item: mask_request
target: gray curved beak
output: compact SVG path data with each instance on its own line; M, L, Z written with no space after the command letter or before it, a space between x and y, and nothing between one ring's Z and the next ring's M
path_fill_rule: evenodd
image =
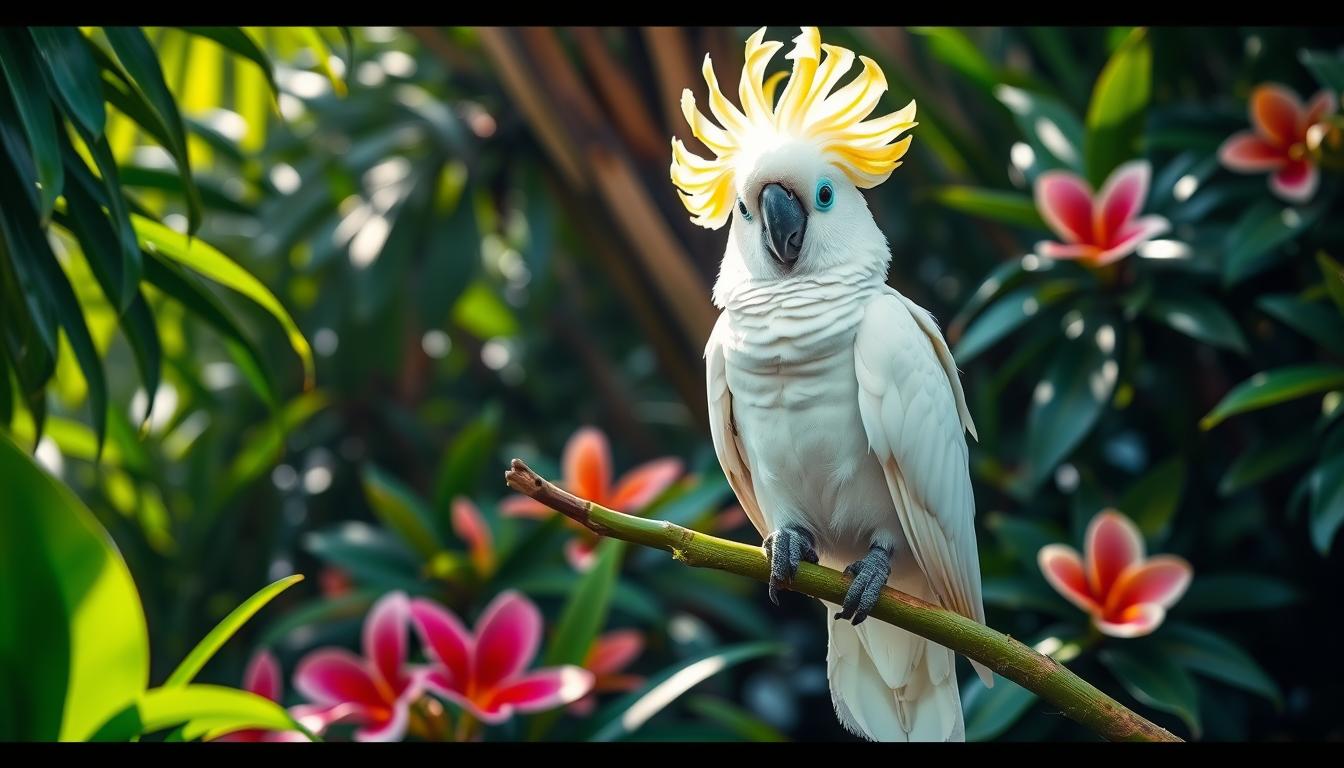
M792 267L799 257L802 248L808 214L795 194L777 182L766 185L761 194L760 208L762 212L764 238L773 255L786 269Z

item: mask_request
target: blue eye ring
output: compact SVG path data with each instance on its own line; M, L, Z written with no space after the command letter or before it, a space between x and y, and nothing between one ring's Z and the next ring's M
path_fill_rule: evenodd
M819 180L815 198L815 205L818 210L822 211L829 210L834 203L835 197L833 185L831 181L825 177Z
M750 221L752 217L743 200L739 198L737 207L739 212L745 220Z

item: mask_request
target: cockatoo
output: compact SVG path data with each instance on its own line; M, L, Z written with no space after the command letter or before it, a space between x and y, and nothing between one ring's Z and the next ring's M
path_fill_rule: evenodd
M843 569L854 577L841 607L828 603L828 682L838 719L849 732L875 741L964 741L964 724L952 651L883 622L864 622L886 584L984 623L966 431L975 436L955 362L931 314L886 284L891 253L859 190L880 185L899 164L912 138L895 139L914 126L915 102L894 113L868 119L887 85L880 67L862 55L859 75L837 89L856 58L850 49L822 44L816 28L803 28L788 56L793 67L776 102L775 91L785 72L766 78L767 65L783 43L764 40L764 27L748 38L739 91L740 109L724 98L707 55L702 68L716 125L699 112L688 88L680 103L693 132L717 157L705 160L673 138L671 176L696 224L713 229L732 222L712 300L722 311L705 348L709 415L716 456L741 505L761 535L771 569L770 599L792 580L803 560ZM975 665L987 685L993 684L988 669Z

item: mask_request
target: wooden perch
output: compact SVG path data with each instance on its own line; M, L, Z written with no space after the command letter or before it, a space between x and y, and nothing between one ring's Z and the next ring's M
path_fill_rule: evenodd
M899 627L933 641L982 664L1061 709L1062 713L1111 741L1182 741L1178 737L1139 715L1097 689L1053 659L1012 638L958 614L886 586L870 617ZM627 515L576 497L539 476L519 459L514 459L504 478L509 486L582 524L595 533L670 552L673 558L690 566L713 568L764 582L769 581L769 565L762 549L704 534L668 522ZM790 589L818 599L841 605L852 576L804 561Z

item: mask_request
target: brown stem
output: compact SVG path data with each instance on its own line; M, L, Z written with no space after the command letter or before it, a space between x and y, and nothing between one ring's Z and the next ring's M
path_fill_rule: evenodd
M870 615L942 645L973 660L1029 690L1059 708L1066 715L1111 741L1181 741L1178 737L1133 712L1052 659L1011 638L956 613L887 587ZM762 549L696 532L668 522L630 516L574 496L536 474L522 460L514 459L504 478L509 486L582 524L595 533L671 552L674 559L691 566L712 568L767 582L770 568ZM842 604L852 578L832 569L803 562L790 588L824 601Z

